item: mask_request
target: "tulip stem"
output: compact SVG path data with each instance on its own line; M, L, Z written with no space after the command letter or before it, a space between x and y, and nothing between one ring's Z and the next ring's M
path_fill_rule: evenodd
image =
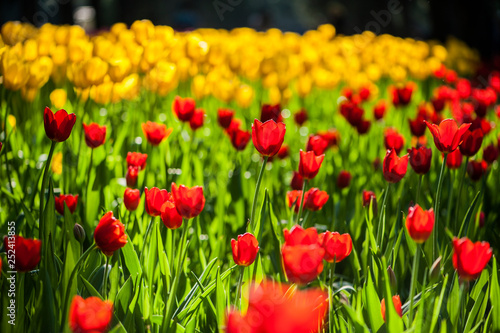
M154 220L154 217L151 217L150 221L147 227L146 231L144 235L144 241L143 246L140 257L140 262L142 259L142 257L144 253L145 245L146 244L147 244L148 237Z
M383 235L385 232L385 218L384 218L386 210L386 203L390 188L391 183L388 183L384 195L383 203L382 204L382 208L379 215L378 221L377 240L377 244L381 250L382 246Z
M75 274L78 272L80 264L85 260L92 250L94 250L97 246L94 242L82 255L77 262L71 273L66 289L64 305L62 311L61 330L64 330L65 326L65 323L67 315L68 306L70 295L71 286L73 282L75 279Z
M437 260L438 250L438 235L439 221L440 211L439 213L441 195L444 172L445 167L448 154L449 153L445 153L444 156L439 177L435 205L434 209L435 213L435 226L433 230L433 245L432 250L433 256L433 260Z
M410 304L408 322L408 326L411 326L413 319L413 312L414 298L415 292L416 280L418 276L419 263L420 259L420 254L421 250L420 248L420 244L417 244L416 251L414 257L412 269L411 281L410 286Z
M463 168L462 174L460 178L460 180L457 197L455 211L455 216L453 228L454 231L457 231L457 227L459 211L461 195L463 184L465 178L467 167L469 160L469 156L467 156L466 159L465 164Z
M329 301L329 305L330 321L330 332L334 332L335 331L333 326L334 324L332 319L333 317L333 310L334 312L333 303L333 294L334 284L333 286L334 280L334 276L336 260L336 256L335 255L332 264L331 262L330 269L330 287L328 291Z
M241 305L241 302L240 297L242 284L244 273L244 266L240 266L240 272L236 289L236 294L235 298L234 305L237 309L240 309Z
M106 255L106 259L104 272L103 279L103 284L102 295L106 301L108 298L107 285L108 281L109 263L110 257Z
M267 165L268 156L265 156L259 173L258 177L254 194L252 207L250 220L251 230L253 231L255 226L255 222L254 220L255 216L255 212L257 201L258 195L260 188L262 180L263 173L265 169L266 163Z
M303 209L304 203L304 199L306 187L307 180L304 179L301 194L301 199L298 203L299 205L299 211L297 217L297 223L295 224L301 224L301 217Z
M88 195L90 184L90 180L93 163L93 155L94 149L91 149L90 160L88 168L87 179L87 186L86 191L87 189L87 198L88 200Z
M49 169L52 158L55 148L57 142L55 141L51 141L51 145L49 153L45 167L43 177L41 190L40 195L40 200L39 233L39 239L43 239L44 233L44 222L43 224L44 210L45 188L46 188L48 179L48 169Z
M415 202L417 204L419 203L421 188L421 186L423 175L419 175L419 181L418 181L416 197Z

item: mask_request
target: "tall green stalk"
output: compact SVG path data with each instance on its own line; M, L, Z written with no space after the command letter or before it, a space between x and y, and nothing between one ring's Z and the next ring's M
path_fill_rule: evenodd
M259 173L258 177L254 194L252 207L250 221L251 230L253 231L255 227L255 223L254 219L255 217L255 213L258 195L260 188L262 180L263 173L266 165L267 164L268 156L265 156Z
M457 230L458 222L459 216L458 218L460 205L461 194L466 173L467 167L469 160L469 156L467 156L466 159L465 164L463 168L462 174L460 178L460 182L457 197L455 211L455 216L454 220L453 229L456 233Z
M301 224L301 217L303 209L304 203L304 199L305 195L306 187L308 180L305 180L304 178L301 194L301 198L299 202L298 201L299 207L299 211L297 216L297 220L296 224Z
M418 276L418 273L419 265L421 248L420 244L417 244L416 250L413 263L411 276L410 293L410 305L408 322L408 326L410 327L412 323L413 319L413 314L414 310L413 310L416 280Z
M432 233L432 238L433 246L432 248L433 260L436 260L438 255L438 234L440 211L439 213L441 196L444 171L448 154L449 153L445 153L444 156L439 177L435 205L434 209L435 215L435 225L434 229Z
M43 177L41 190L40 195L40 205L39 228L39 239L43 239L44 231L44 220L43 222L44 215L44 211L45 189L47 185L48 177L48 170L50 167L51 162L57 141L51 141L51 145L49 153L45 167Z

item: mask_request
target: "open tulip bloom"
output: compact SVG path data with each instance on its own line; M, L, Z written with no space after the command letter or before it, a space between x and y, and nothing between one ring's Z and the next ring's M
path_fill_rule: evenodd
M438 150L445 153L449 153L454 151L462 143L464 134L469 128L472 124L462 124L459 128L454 119L445 119L439 125L428 123L430 122L425 121L425 123L429 129L434 139L435 144Z

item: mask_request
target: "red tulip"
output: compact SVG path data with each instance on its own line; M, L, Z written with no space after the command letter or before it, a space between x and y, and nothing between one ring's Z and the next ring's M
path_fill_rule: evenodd
M194 131L203 126L204 121L205 113L203 109L199 108L200 109L195 109L195 110L192 116L189 121L189 124L192 130Z
M409 122L410 130L412 134L413 135L417 137L423 136L425 134L426 126L425 121L424 123L425 118L421 115L417 115L417 116L414 120L410 119L408 120Z
M162 221L166 227L173 230L178 228L182 225L183 219L181 215L180 216L173 201L166 201L161 207L161 214L160 214Z
M337 232L326 231L326 232L319 235L319 242L325 250L325 254L324 258L326 261L331 263L336 262L340 262L350 255L352 248L352 241L351 236L347 233L341 235Z
M429 172L432 158L432 150L423 146L420 147L408 149L409 157L409 162L414 171L418 174L425 174Z
M465 99L469 97L471 93L471 84L469 80L467 79L458 79L455 86L460 98L463 99Z
M232 120L235 112L234 111L230 109L225 109L222 108L218 109L218 122L221 127L225 129L227 129L231 123Z
M473 280L479 277L482 271L486 266L491 258L493 250L488 242L478 242L474 243L466 237L460 239L454 238L453 243L454 253L452 259L454 268L456 269L459 276L462 280L468 281Z
M322 155L328 147L328 141L323 137L319 135L313 135L309 137L308 142L306 147L306 151L312 151L317 155Z
M393 103L395 107L405 106L409 104L411 100L412 95L414 88L414 84L411 82L405 85L405 86L397 88L393 87L392 89Z
M364 112L363 108L362 108L356 104L350 101L344 101L344 102L340 104L340 112L343 117L353 126L355 127L361 122L363 118Z
M483 151L483 158L487 163L491 165L492 163L498 159L499 155L499 150L493 145L495 144L489 144Z
M484 135L487 135L492 129L492 127L491 122L484 118L475 117L477 118L473 119L470 127L469 130L472 131L476 129L481 129Z
M478 215L479 215L478 218L478 223L480 228L484 227L485 221L485 214L482 210Z
M298 126L302 126L308 119L308 115L307 111L303 108L296 113L295 112L294 119L295 121Z
M401 158L397 156L394 148L386 151L387 152L383 162L383 173L384 177L388 182L393 183L397 183L403 178L407 171L407 167L408 163L409 155L407 154L401 157Z
M299 212L300 202L301 204L302 191L300 190L295 190L291 191L288 191L287 194L287 199L288 207L290 208L294 207L294 212L297 213Z
M352 176L349 171L341 170L337 178L337 186L339 189L343 189L349 187L352 177Z
M261 110L261 116L260 121L263 123L268 121L269 120L273 120L277 123L282 122L281 109L281 108L280 104L273 105L265 104L263 104Z
M106 126L99 126L98 124L94 123L87 125L83 122L83 126L85 134L85 141L87 145L91 148L96 148L104 144L106 137Z
M483 139L483 131L480 129L476 129L472 131L466 131L462 137L463 142L460 144L459 148L462 155L469 156L474 156L479 150L481 146Z
M309 210L312 211L316 211L321 209L328 200L329 199L329 195L324 191L322 191L317 188L312 188L306 192L304 196L304 208Z
M303 186L304 179L303 178L298 172L294 171L293 174L293 176L291 182L291 188L294 190L301 190Z
M135 187L137 183L139 168L135 166L129 166L127 170L126 177L126 182L127 186L131 187Z
M151 121L147 121L147 122L142 124L142 128L147 141L151 144L155 146L159 145L162 141L162 140L166 138L170 135L173 130L172 128L167 128L165 124L159 124Z
M456 150L448 154L446 162L446 166L450 169L457 169L461 166L463 159L463 157L459 149L456 149Z
M414 206L409 208L408 216L406 218L406 227L411 238L417 243L422 243L426 241L431 234L434 226L434 212L432 208L426 211L425 211L417 204Z
M379 120L383 118L387 109L387 104L385 100L381 100L375 105L374 110L374 118L377 120Z
M254 235L250 233L246 233L242 235L238 235L238 240L232 239L231 241L232 253L235 264L242 266L248 266L252 264L255 260L259 249L258 242Z
M399 294L392 297L392 301L395 309L399 316L402 317L402 305ZM382 299L381 304L381 311L384 322L386 321L386 312L385 299Z
M245 131L238 128L232 130L227 132L230 137L232 145L236 150L241 151L245 149L250 139L251 135L249 131Z
M178 212L182 217L186 219L190 219L195 217L199 215L203 209L205 204L205 198L203 192L203 187L199 186L195 186L191 188L181 185L179 187L174 183L172 183L172 194L176 208Z
M120 221L113 216L113 212L109 211L100 220L94 232L94 240L97 246L104 254L108 256L112 256L113 252L123 247L127 242L127 237L124 226Z
M145 209L148 214L153 217L160 216L161 214L161 209L164 203L172 200L172 196L168 191L164 189L160 190L159 188L154 187L149 190L146 186L145 190Z
M332 147L337 146L340 139L340 136L337 130L335 129L330 129L327 131L318 131L317 135L322 136L328 143L328 148Z
M472 181L476 181L480 180L482 176L486 173L488 165L485 161L469 161L469 162L467 166L467 172L469 176L469 177Z
M309 228L305 230L296 224L290 231L284 229L285 243L282 248L283 261L288 279L292 282L304 284L311 282L323 271L323 265L322 261L324 256L325 250L319 245L317 232L315 228Z
M141 195L139 190L137 189L126 188L124 193L124 197L123 201L125 206L127 210L131 211L135 211L137 208L139 204Z
M384 138L384 142L386 149L389 149L394 148L396 152L396 154L399 154L405 143L405 138L394 129L393 128L389 128L385 131Z
M325 155L316 156L314 152L311 151L307 152L300 150L299 173L304 179L313 179L318 173L322 163Z
M8 237L6 235L4 238L4 248L8 253L11 249L14 254L14 266L16 271L21 272L27 272L33 270L39 264L40 260L40 256L42 241L38 240L26 238L16 235ZM12 268L10 265L9 267L11 270Z
M439 98L433 98L431 99L431 103L435 112L441 112L444 108L446 103L446 99L441 98L437 97Z
M276 155L278 158L282 160L288 157L289 155L289 146L287 144L283 144L280 149Z
M181 98L180 96L176 96L174 99L172 106L172 109L174 113L180 121L186 122L190 121L190 120L193 115L195 111L196 104L193 98Z
M66 195L62 194L59 196L55 196L55 206L56 210L59 214L64 215L64 205L65 203L69 210L72 214L75 212L78 200L78 194L74 196L72 194L68 194Z
M111 301L107 300L103 301L98 297L93 296L85 299L78 295L75 295L70 306L69 317L69 326L73 333L105 333L112 319L113 313L113 306Z
M73 113L69 114L63 109L59 110L54 114L47 106L44 111L44 125L46 134L49 139L53 141L60 142L67 140L69 136L76 121L76 115Z
M328 294L318 289L310 289L306 290L294 289L287 285L274 283L269 281L265 281L259 285L254 285L250 286L250 294L248 308L245 315L234 311L229 314L226 329L226 333L288 333L292 332L297 333L309 333L321 331L328 308Z
M372 200L374 200L374 205L376 205L376 197L375 193L371 191L363 190L362 195L363 203L363 207L369 206Z
M449 153L454 151L461 144L463 140L463 136L470 126L472 124L462 124L459 128L453 119L446 119L441 122L439 126L425 121L426 124L433 136L435 144L438 150L445 153Z
M370 121L363 119L357 124L356 129L359 135L360 134L366 134L369 130L371 125Z
M128 167L133 166L138 167L139 171L145 169L148 155L137 152L128 152L126 157L127 165Z
M281 147L283 143L286 130L285 124L281 122L276 123L274 120L269 120L263 123L262 123L257 119L255 119L252 128L252 140L255 147L263 156L272 156L276 154Z
M365 101L369 99L371 93L369 88L367 87L361 87L361 89L359 91L359 95L362 101Z

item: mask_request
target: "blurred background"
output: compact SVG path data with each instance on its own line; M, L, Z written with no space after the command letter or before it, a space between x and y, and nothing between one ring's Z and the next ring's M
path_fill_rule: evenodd
M450 36L455 36L481 52L483 59L487 60L500 53L500 0L302 0L133 0L0 0L0 25L11 20L18 20L40 26L45 23L82 25L89 33L108 28L114 23L119 22L130 24L135 20L148 18L156 25L168 25L178 30L187 30L203 27L232 29L236 27L247 26L259 30L274 28L301 33L309 29L316 28L319 24L328 23L335 25L339 34L352 35L368 29L378 34L387 33L398 36L425 40L436 39L443 41Z

